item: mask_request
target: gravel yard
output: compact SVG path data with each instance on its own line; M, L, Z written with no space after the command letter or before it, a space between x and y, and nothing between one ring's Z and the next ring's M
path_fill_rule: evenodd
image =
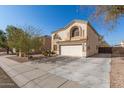
M16 61L20 63L28 62L28 58L24 57L13 56L9 57L6 57L12 60Z
M112 61L111 70L111 87L114 88L124 88L124 57L112 57Z

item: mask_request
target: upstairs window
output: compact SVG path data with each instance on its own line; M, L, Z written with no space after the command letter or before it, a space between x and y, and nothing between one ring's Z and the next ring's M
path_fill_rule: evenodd
M78 27L74 27L71 31L71 37L79 36L79 28Z
M58 34L55 34L53 38L53 39L57 39L61 40L61 39Z

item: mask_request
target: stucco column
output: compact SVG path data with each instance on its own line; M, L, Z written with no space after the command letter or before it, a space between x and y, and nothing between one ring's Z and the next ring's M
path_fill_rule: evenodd
M82 37L82 28L81 27L77 27L79 28L79 36Z

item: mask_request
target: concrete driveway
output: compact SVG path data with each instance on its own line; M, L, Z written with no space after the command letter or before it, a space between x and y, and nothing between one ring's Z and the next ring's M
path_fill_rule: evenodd
M78 83L82 85L81 86L86 88L97 87L110 87L109 73L110 71L110 64L111 60L110 55L106 55L103 54L99 55L98 55L94 57L86 58L81 58L71 62L72 63L67 63L67 64L56 68L49 71L49 73L56 74L56 75L67 79L70 80L78 82Z
M39 61L34 62L18 63L18 62L5 58L9 56L0 56L0 65L3 70L12 78L19 87L29 87L33 88L36 87L57 88L62 87L66 88L68 87L72 88L72 87L76 88L83 87L81 88L87 87L85 88L106 87L110 87L109 73L110 71L110 64L111 60L110 55L106 54L106 55L101 54L96 56L88 58L84 58L66 57L59 56L57 57L45 58Z

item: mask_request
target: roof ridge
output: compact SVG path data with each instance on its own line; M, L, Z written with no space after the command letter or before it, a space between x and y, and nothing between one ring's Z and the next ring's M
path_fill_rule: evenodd
M72 24L76 22L77 22L89 23L90 22L86 21L78 19L75 19L73 20L67 24L67 25L62 28L58 29L57 31L53 31L52 33L57 32L61 30L63 30L70 26Z

